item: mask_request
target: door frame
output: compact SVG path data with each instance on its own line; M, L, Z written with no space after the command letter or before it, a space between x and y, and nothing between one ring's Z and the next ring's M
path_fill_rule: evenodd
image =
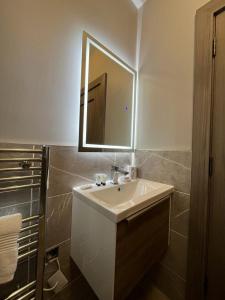
M190 214L189 237L186 298L188 300L201 300L205 298L206 280L205 282L206 266L207 244L207 232L209 204L208 190L209 182L209 173L210 165L209 160L210 156L211 118L212 109L211 109L213 86L214 51L215 21L215 15L225 8L225 0L212 0L197 11L195 22L195 54L194 85L193 123L192 154L191 195Z

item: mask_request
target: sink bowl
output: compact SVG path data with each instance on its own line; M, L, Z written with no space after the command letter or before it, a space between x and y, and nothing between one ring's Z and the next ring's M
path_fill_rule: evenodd
M94 197L100 201L101 201L110 208L122 207L124 204L127 205L127 203L134 203L138 198L143 197L151 197L153 192L154 192L162 188L162 184L145 180L136 180L123 185L115 186L93 192L91 193Z
M173 192L174 188L173 186L147 180L143 179L139 179L129 182L113 186L110 182L104 187L97 187L93 184L90 189L84 190L83 187L74 188L74 196L84 201L89 205L93 207L97 210L103 214L113 222L117 223L143 209L150 206L155 205L160 201L166 198Z

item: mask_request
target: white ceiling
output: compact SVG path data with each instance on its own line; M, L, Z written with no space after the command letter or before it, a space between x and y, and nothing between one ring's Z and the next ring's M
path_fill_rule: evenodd
M146 0L131 0L138 9L144 4Z

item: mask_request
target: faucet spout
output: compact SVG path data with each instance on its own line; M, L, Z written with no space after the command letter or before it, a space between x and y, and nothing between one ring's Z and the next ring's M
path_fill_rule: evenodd
M112 176L112 180L113 184L119 184L118 179L119 181L119 174L127 175L130 173L128 172L127 171L122 169L117 166L113 165L111 169Z

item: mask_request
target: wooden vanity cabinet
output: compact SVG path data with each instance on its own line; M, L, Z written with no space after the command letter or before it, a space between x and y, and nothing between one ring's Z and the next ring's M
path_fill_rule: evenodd
M168 248L169 228L170 198L167 198L152 208L148 208L124 220L117 224L116 249L115 271L114 292L114 300L124 300L135 286L146 273L154 263L159 262L161 258Z

